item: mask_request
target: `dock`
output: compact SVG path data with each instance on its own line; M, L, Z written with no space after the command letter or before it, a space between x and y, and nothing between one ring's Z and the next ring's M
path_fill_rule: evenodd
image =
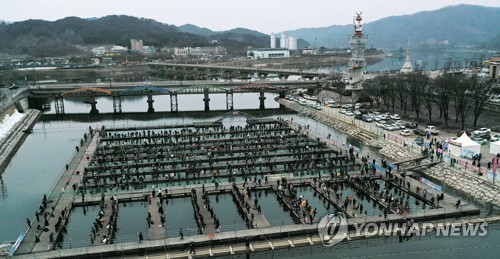
M57 256L66 257L92 258L96 256L121 256L125 250L129 254L166 253L177 258L192 240L197 248L203 248L208 256L243 253L253 250L285 248L319 242L310 235L317 229L318 216L312 222L304 217L305 208L297 209L294 197L286 191L288 187L306 186L322 197L323 205L345 213L349 224L368 222L379 224L387 221L396 223L409 216L417 222L452 218L465 215L477 215L480 211L471 204L455 205L457 199L446 194L441 202L422 210L398 213L375 192L371 181L380 180L393 185L401 195L411 195L426 204L439 193L430 190L425 194L414 191L421 184L417 180L397 174L362 175L353 168L360 165L359 160L349 161L345 155L333 150L319 139L312 139L279 120L275 121L255 121L252 126L224 129L218 124L189 125L185 128L176 127L124 128L94 130L88 139L82 143L68 167L62 174L48 198L50 204L41 213L49 212L47 231L39 231L35 225L29 229L16 254L22 257L35 256L41 258ZM168 189L165 199L174 199L178 197L190 197L192 208L185 216L195 218L198 228L197 235L191 233L182 240L178 237L166 239L166 232L179 231L164 228L161 213L164 203L151 191L160 187ZM74 206L100 205L101 209L93 226L88 226L89 235L94 236L92 246L60 250L59 246L64 238L63 230ZM147 237L141 242L114 243L120 203L145 201L149 201L140 220L146 220L151 215ZM212 215L209 195L231 193L238 208L247 222L248 229L229 231L218 231L216 224L216 215ZM272 226L266 216L273 211L258 212L253 191L271 188L292 212L294 225ZM343 183L389 211L386 219L375 213L359 213L351 206L342 209L342 201L337 199L332 189L332 183ZM224 247L225 242L231 242L232 246ZM252 247L247 247L243 244L249 241Z

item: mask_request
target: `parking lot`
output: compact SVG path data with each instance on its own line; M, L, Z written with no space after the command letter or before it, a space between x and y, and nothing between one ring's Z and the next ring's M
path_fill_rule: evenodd
M397 119L396 118L395 114L379 113L372 110L367 110L367 115L372 117L372 121L360 119L356 119L354 112L350 112L354 115L344 113L347 108L334 108L328 105L322 107L323 111L343 121L365 129L381 136L389 134L398 136L405 139L409 143L413 143L420 136L425 142L426 138L426 133L425 128L433 125L420 125L413 121ZM457 138L457 132L444 131L437 128L439 132L437 135L432 135L432 138L435 138L439 141ZM493 155L489 153L489 145L490 141L486 141L481 146L482 157L490 161ZM494 142L496 134L500 136L500 132L491 131L490 134ZM400 133L405 130L409 131L409 135L404 135ZM474 141L474 133L472 133L472 138Z

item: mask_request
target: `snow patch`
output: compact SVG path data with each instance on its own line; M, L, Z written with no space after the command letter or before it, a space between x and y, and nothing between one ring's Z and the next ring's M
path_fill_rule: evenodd
M9 135L13 128L14 128L15 124L22 120L24 116L27 116L24 114L20 113L16 111L11 115L6 115L3 120L3 121L0 122L0 140L2 140Z

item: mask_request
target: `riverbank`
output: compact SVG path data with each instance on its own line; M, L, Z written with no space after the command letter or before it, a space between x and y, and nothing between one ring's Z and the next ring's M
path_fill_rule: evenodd
M37 110L30 110L25 110L25 116L13 126L9 134L3 138L0 142L0 176L8 164L28 135L30 134L33 127L41 115L41 112Z
M278 102L288 108L310 117L328 126L338 130L348 135L359 139L367 145L381 147L380 152L389 160L393 162L406 160L421 157L420 153L414 151L410 148L397 145L384 139L383 134L377 135L363 128L357 127L352 118L352 123L344 121L333 113L329 113L323 109L319 111L284 99L279 99ZM500 207L500 187L489 182L473 174L473 172L465 172L452 167L445 162L442 162L429 168L418 170L423 174L431 177L450 187L456 191L470 197L477 202L489 204ZM365 138L366 134L372 138Z

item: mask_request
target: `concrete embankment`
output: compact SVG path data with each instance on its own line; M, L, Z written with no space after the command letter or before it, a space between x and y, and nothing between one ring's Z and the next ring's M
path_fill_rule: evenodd
M432 167L420 170L420 172L437 180L458 192L464 194L481 203L488 203L496 206L500 206L500 187L486 180L480 178L470 173L466 173L449 166L446 162L442 162ZM314 119L353 137L358 138L368 145L383 147L379 152L392 161L400 161L420 157L420 154L409 149L395 144L377 136L367 139L364 136L364 130L341 121L325 112L315 110L287 100L279 99L278 102L290 109L294 110L300 113L305 114Z
M10 134L6 137L0 142L0 175L3 174L4 170L7 166L14 155L32 130L33 127L41 115L41 112L37 110L26 110L26 116L14 126Z
M421 155L401 146L394 144L379 137L374 133L337 119L335 116L326 112L317 110L289 101L283 99L279 99L278 102L290 109L297 111L298 113L306 115L313 119L350 136L358 139L369 146L381 148L380 153L394 161L400 161L420 157Z

